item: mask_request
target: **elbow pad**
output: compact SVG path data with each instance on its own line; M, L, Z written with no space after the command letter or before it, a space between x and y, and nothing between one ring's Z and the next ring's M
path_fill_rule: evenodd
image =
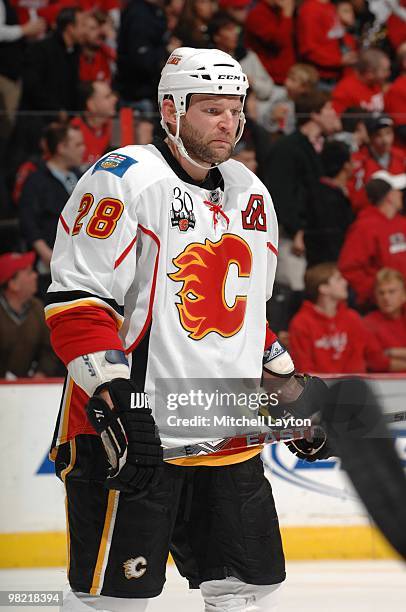
M82 355L69 362L67 368L70 375L76 384L84 390L87 395L91 397L99 386L110 381L115 378L130 379L130 370L128 361L123 351L113 350L108 350Z

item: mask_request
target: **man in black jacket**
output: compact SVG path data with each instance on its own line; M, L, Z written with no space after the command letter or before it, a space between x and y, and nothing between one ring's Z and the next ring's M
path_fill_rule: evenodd
M308 221L304 236L308 266L313 266L320 263L337 261L342 247L347 229L354 219L351 204L346 187L348 179L352 176L351 154L348 146L344 142L333 141L325 143L321 156L323 175L316 186L314 198L309 202L307 214Z
M141 111L150 112L155 109L155 103L157 87L161 71L165 61L172 49L167 48L168 38L166 19L159 0L131 0L122 13L118 38L117 72L116 85L122 99L127 103L134 103L135 108Z
M79 81L79 59L80 43L83 37L84 20L82 11L78 8L70 7L61 10L56 20L56 31L51 33L48 37L31 45L29 51L25 56L23 72L23 90L21 108L23 112L17 126L17 132L13 140L13 150L8 164L10 174L14 174L19 165L28 157L39 152L38 144L43 130L47 123L57 120L61 111L73 111L78 109L77 93ZM24 111L41 111L37 114L24 113Z
M78 68L80 44L83 38L83 14L80 9L73 7L61 9L56 21L56 31L52 33L46 38L32 45L25 59L23 86L23 108L29 110L44 110L57 112L63 110L77 110L77 90L79 78Z
M297 130L291 134L280 138L272 148L268 161L266 184L272 196L280 225L281 235L278 264L279 274L284 276L277 279L295 290L302 290L305 265L304 231L308 207L314 196L314 192L321 174L319 154L323 146L324 134L332 134L341 126L326 92L314 91L298 99L294 104L297 118Z
M45 134L45 143L49 157L46 162L40 162L38 169L29 176L24 185L19 202L21 229L23 237L38 256L37 268L40 274L39 281L39 289L40 295L45 293L50 280L49 267L58 224L63 209L78 180L78 175L75 169L80 166L84 150L83 137L80 130L68 125L51 124Z

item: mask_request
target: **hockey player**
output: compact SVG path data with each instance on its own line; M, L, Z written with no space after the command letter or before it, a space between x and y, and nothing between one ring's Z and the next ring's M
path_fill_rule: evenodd
M284 560L277 517L270 484L264 476L259 447L219 458L193 458L163 463L162 448L191 443L195 439L186 428L160 428L165 419L155 391L160 380L261 378L264 347L267 347L265 369L275 375L290 376L295 369L289 355L266 326L265 304L271 295L277 256L277 223L270 195L258 178L237 161L229 159L244 127L243 105L248 83L237 61L218 50L179 48L172 53L163 69L158 94L162 122L167 138L153 145L125 147L103 157L82 177L61 216L51 267L53 280L49 290L46 314L54 349L67 366L68 372L53 444L56 472L66 485L69 540L69 581L72 589L64 604L64 610L144 611L149 598L159 595L163 587L168 551L192 588L200 588L207 611L271 610L277 588L285 577ZM161 440L155 431L158 422Z

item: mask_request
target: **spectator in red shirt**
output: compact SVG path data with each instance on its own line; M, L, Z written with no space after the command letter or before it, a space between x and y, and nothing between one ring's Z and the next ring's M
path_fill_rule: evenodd
M115 51L110 47L104 44L103 29L102 31L103 21L103 13L90 12L86 14L85 18L84 35L83 44L81 50L79 68L79 77L81 81L91 81L102 80L111 83L112 75L112 71L111 66L114 62L116 57Z
M283 85L289 69L295 62L295 54L293 37L294 31L293 17L294 7L294 0L260 0L250 12L245 23L245 45L256 53L277 85Z
M393 49L396 50L402 42L403 43L406 39L406 0L400 0L397 2L391 2L393 12L389 17L387 21L387 37Z
M383 268L376 274L375 291L375 297L378 309L365 317L364 321L367 327L376 338L382 350L382 354L387 356L389 360L388 370L394 372L399 371L406 372L406 289L405 278L399 271L388 268Z
M339 18L335 5L329 0L305 0L299 10L297 28L297 32L299 52L303 61L313 64L319 71L321 79L328 85L333 85L341 75L343 67L353 65L357 60L357 54L353 49L347 48L342 44L346 31Z
M387 115L381 115L377 114L370 117L365 120L365 124L369 138L369 145L364 147L352 156L354 171L352 179L348 185L350 197L354 211L358 212L369 205L368 199L365 189L365 184L377 171L384 170L393 175L402 174L406 172L406 159L403 151L393 146L394 138L393 120Z
M360 53L356 72L344 77L336 86L333 91L332 96L333 105L337 113L341 113L350 107L359 106L368 111L375 111L382 112L384 107L383 92L384 85L389 77L390 73L390 60L384 52L378 49L371 48L365 50Z
M357 302L360 306L371 306L374 302L374 286L376 273L383 267L390 267L398 270L406 276L406 218L400 214L402 207L402 194L400 190L406 187L406 175L392 176L382 171L366 184L366 189L369 200L373 206L369 206L359 214L358 218L350 228L339 258L339 269L351 285L356 294Z
M385 111L390 115L394 122L396 133L396 144L402 148L406 156L406 41L399 48L397 52L397 57L400 71L399 75L390 86L385 95Z
M35 2L27 2L27 0L12 0L10 3L14 6L17 11L19 22L20 24L24 24L34 18L41 18L45 20L48 26L54 27L58 15L63 8L75 6L79 4L74 0L35 0Z
M112 130L112 118L114 117L116 109L117 97L113 92L109 84L102 81L95 81L81 84L79 92L81 99L81 107L84 111L82 116L74 118L71 123L74 127L79 128L82 133L85 147L83 156L81 169L85 170L104 154L109 150L111 144Z
M376 340L365 327L360 316L355 310L348 308L345 302L348 296L347 282L340 273L335 263L328 262L319 264L308 269L305 275L305 288L308 297L292 320L289 329L290 352L296 368L299 372L336 373L362 373L369 369L377 371L387 368L387 359L382 357Z

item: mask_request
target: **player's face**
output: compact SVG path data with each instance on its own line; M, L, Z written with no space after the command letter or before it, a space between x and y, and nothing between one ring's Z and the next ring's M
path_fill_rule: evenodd
M232 153L235 143L242 105L239 96L223 96L194 94L192 98L186 115L181 119L180 134L184 145L190 156L197 161L215 164L221 163L229 159Z
M406 292L403 285L399 280L394 279L383 283L377 286L375 291L376 301L380 311L387 316L393 315L399 312L402 308L406 301Z

